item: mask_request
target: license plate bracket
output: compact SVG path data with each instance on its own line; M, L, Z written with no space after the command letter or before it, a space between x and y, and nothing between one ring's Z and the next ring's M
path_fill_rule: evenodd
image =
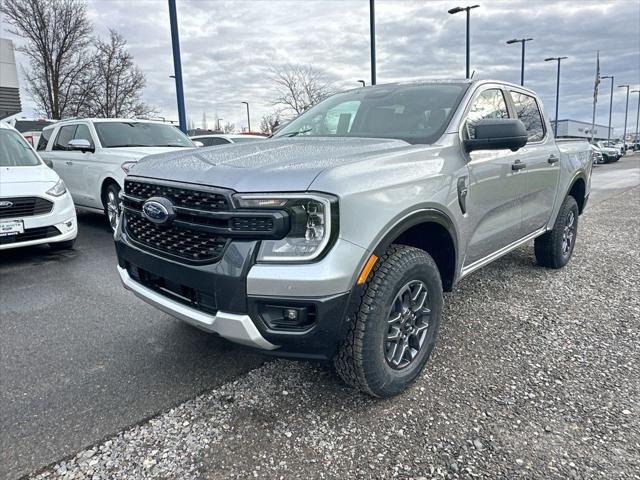
M8 221L0 221L0 237L16 235L24 233L24 224L23 220L10 220Z

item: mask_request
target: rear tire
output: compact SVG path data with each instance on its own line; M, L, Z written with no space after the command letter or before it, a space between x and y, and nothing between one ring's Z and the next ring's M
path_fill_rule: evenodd
M535 239L535 254L538 264L544 267L558 269L563 267L570 261L577 237L578 221L579 212L577 202L572 196L568 195L565 199L561 207L552 230Z
M103 200L104 212L107 217L111 231L114 232L117 228L121 211L121 202L119 196L121 190L118 184L114 183L110 183L106 188L103 195Z
M49 245L50 249L54 251L63 250L70 250L74 248L75 243L75 239L74 239L66 241L51 243Z
M400 393L416 380L429 358L436 341L442 314L442 286L439 271L433 259L423 250L401 245L393 245L378 261L369 276L359 307L352 320L346 337L334 359L335 370L346 383L374 397L389 397Z

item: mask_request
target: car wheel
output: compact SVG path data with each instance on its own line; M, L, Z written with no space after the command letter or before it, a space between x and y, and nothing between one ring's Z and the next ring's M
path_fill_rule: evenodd
M117 184L111 183L106 188L103 201L105 214L107 216L110 228L114 233L117 228L120 216L121 208L121 202L119 196L121 188Z
M74 248L75 243L75 239L74 239L66 241L51 243L49 245L50 249L55 251L62 250L70 250Z
M347 335L334 359L334 365L341 378L348 384L374 397L388 397L400 393L416 380L428 360L436 341L442 314L442 286L439 271L433 259L424 250L400 245L393 245L378 261L369 276L358 308L351 320Z
M569 195L565 199L561 207L552 230L535 239L535 254L538 264L545 267L557 269L564 267L570 260L576 242L578 225L578 218L579 214L577 202L573 197Z

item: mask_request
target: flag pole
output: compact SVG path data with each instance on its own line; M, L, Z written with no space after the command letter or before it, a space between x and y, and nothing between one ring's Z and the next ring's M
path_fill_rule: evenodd
M600 74L599 55L599 51L597 51L596 74L594 87L593 102L592 120L591 135L591 143L593 143L594 139L595 132L596 112L597 97L598 93L598 88L600 81Z

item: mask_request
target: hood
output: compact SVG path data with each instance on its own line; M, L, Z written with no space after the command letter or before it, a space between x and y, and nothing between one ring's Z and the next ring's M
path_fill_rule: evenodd
M131 170L131 175L229 188L240 192L297 191L306 190L316 177L324 170L332 167L362 160L369 157L395 150L402 150L412 148L409 143L399 140L353 138L285 138L257 142L200 148L193 150L150 156L139 162Z
M109 152L109 154L125 157L131 161L135 161L147 156L177 151L188 151L197 147L119 147L117 148L109 148L102 150Z
M56 172L45 165L39 165L37 166L11 167L0 167L0 184L21 183L56 183L59 178Z

